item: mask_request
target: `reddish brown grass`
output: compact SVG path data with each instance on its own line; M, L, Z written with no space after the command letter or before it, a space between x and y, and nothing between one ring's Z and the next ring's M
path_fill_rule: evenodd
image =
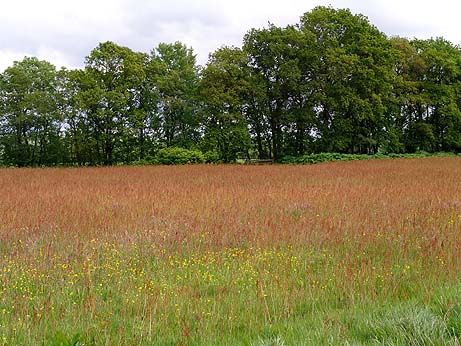
M423 251L436 251L448 247L459 251L459 234L461 199L461 161L456 158L415 160L389 160L326 164L311 166L192 166L170 167L126 167L71 169L5 169L0 171L1 209L0 236L4 244L20 240L29 243L70 240L74 245L93 239L122 242L151 243L177 252L200 246L214 249L249 244L262 247L283 244L309 243L313 246L337 245L346 241L359 249L384 237L392 247L396 241L403 250L408 242L419 242Z

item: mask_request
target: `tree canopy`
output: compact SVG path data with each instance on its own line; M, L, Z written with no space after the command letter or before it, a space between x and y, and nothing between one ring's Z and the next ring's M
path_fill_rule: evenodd
M15 63L0 74L0 164L16 166L67 165L108 165L133 162L153 158L164 148L181 148L203 152L210 161L231 162L238 158L256 157L278 159L288 155L295 156L309 153L330 152L357 154L372 154L378 152L461 151L461 48L442 38L423 40L386 36L363 15L329 7L318 7L300 17L300 22L283 27L273 25L249 30L244 37L242 48L223 46L211 54L205 66L198 66L193 50L180 42L159 44L148 53L137 52L112 42L101 43L86 56L84 68L75 70L57 69L48 62L29 56Z

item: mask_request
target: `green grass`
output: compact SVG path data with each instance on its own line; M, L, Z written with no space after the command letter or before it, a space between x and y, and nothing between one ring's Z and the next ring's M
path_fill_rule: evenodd
M379 270L353 273L340 271L345 249L265 249L251 248L173 256L152 252L136 243L125 249L115 244L106 244L86 250L86 255L80 258L67 257L64 252L51 259L52 267L43 268L43 249L39 248L35 258L19 261L8 260L0 275L3 288L0 292L0 333L2 345L162 345L320 345L324 344L375 345L456 345L461 332L461 285L438 283L430 278L426 281L417 280L425 270L417 259L408 258L404 265L396 257L392 272L385 274ZM377 257L374 266L385 260ZM353 281L348 275L356 277Z

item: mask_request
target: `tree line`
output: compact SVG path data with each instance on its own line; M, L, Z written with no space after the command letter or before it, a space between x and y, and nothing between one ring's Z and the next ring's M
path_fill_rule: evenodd
M111 42L100 43L86 58L84 68L72 70L64 69L58 70L48 62L29 56L17 62L0 74L0 159L2 164L18 166L55 165L108 165L134 162L151 158L165 148L182 148L200 151L213 161L230 162L239 157L253 157L279 159L286 155L297 156L310 153L331 152L358 154L452 151L461 152L461 48L442 38L423 40L387 36L370 23L366 16L328 7L318 7L303 15L297 24L280 27L271 24L261 29L252 29L244 36L242 48L224 46L211 54L205 66L198 66L193 50L179 42L173 44L161 43L149 53L136 52Z

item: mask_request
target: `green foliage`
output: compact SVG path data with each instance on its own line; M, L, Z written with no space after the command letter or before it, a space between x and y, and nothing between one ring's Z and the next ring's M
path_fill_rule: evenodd
M130 152L123 151L128 148L121 145L134 132L139 135L139 114L140 110L139 89L143 84L145 77L143 62L143 55L133 52L129 48L119 46L111 42L106 42L98 45L87 58L85 70L75 76L79 84L78 91L76 98L81 111L84 115L77 120L83 123L78 127L84 130L84 138L88 135L93 139L94 147L89 150L96 156L85 160L96 161L102 164L111 165L118 161L126 161L126 156L135 156ZM116 153L120 157L115 157ZM131 126L127 127L128 122Z
M311 71L303 71L304 66L300 66L301 57L311 62L310 57L305 56L306 52L310 52L309 39L293 26L289 26L285 28L280 28L270 24L269 27L261 30L251 29L244 38L244 50L248 55L250 75L253 75L251 87L256 90L252 96L253 100L248 119L255 133L258 143L258 150L263 151L262 138L265 134L268 138L270 155L276 159L280 158L283 150L283 127L287 122L290 112L294 118L294 131L300 132L305 131L307 126L305 115L310 116L308 109L310 104L305 102L305 93L307 87L302 83L305 79L304 73L311 73ZM302 148L302 143L298 141L298 146Z
M16 62L1 75L0 82L0 144L3 162L8 165L26 166L49 165L66 162L66 149L62 140L61 127L63 119L60 113L57 100L58 92L58 75L54 66L45 61L41 61L36 58L25 58L21 61Z
M168 146L190 147L197 142L198 136L198 124L196 98L198 82L198 68L196 64L196 59L192 49L179 42L172 44L160 43L158 47L151 52L148 63L146 68L148 77L152 85L153 90L157 93L156 118L161 129L158 138Z
M282 27L271 24L264 28L253 28L244 36L242 48L223 46L211 54L205 67L198 66L193 50L180 42L161 43L148 54L136 52L112 42L101 43L86 57L84 70L58 71L50 63L33 58L25 58L0 74L0 163L10 166L95 165L129 164L151 159L161 147L197 148L218 155L205 159L210 162L233 162L242 157L279 160L285 156L301 156L307 153L337 152L345 154L412 153L422 150L430 152L461 152L461 48L442 38L425 40L387 37L362 14L353 14L350 10L319 6L303 15L298 23Z
M377 157L383 157L380 154L376 155L352 154L330 153L321 153L317 154L312 154L304 155L299 157L287 156L280 160L281 163L298 164L312 164L325 162L340 161L347 161L358 160L369 159Z
M175 164L188 164L205 163L206 159L205 155L201 151L195 150L190 150L182 148L174 147L170 147L159 150L154 159L155 163L168 165Z
M328 7L318 7L302 16L300 27L305 36L311 38L317 54L318 63L310 72L314 81L310 89L317 115L313 123L318 133L319 141L316 145L319 151L335 151L353 153L376 153L383 140L383 128L385 121L386 104L391 95L393 78L392 52L390 44L386 36L369 23L366 17L352 14L349 10L338 10Z
M222 162L219 154L216 150L212 150L204 153L206 163L218 163Z
M80 334L76 334L72 337L68 337L62 332L58 332L52 336L48 337L46 342L44 342L43 346L84 346L89 344L85 343L82 339L82 337Z
M326 153L310 154L296 157L294 156L286 156L282 158L277 162L287 164L313 164L325 162L344 161L366 160L375 159L383 159L406 158L421 158L437 156L453 156L453 153L430 153L423 151L419 151L412 154L404 154L392 153L386 154L378 153L373 155L361 154L352 154L330 153Z
M420 151L418 150L432 151L435 143L435 137L433 133L432 126L425 122L412 123L408 131L406 141L407 150L411 152Z
M247 152L251 145L251 141L245 116L245 95L247 95L250 84L245 70L246 56L240 49L224 47L212 54L206 67L202 72L202 78L200 84L200 96L203 101L204 105L201 111L201 122L204 128L204 135L201 142L201 147L208 151L216 153L218 157L213 159L213 161L231 162L236 160L239 153Z

